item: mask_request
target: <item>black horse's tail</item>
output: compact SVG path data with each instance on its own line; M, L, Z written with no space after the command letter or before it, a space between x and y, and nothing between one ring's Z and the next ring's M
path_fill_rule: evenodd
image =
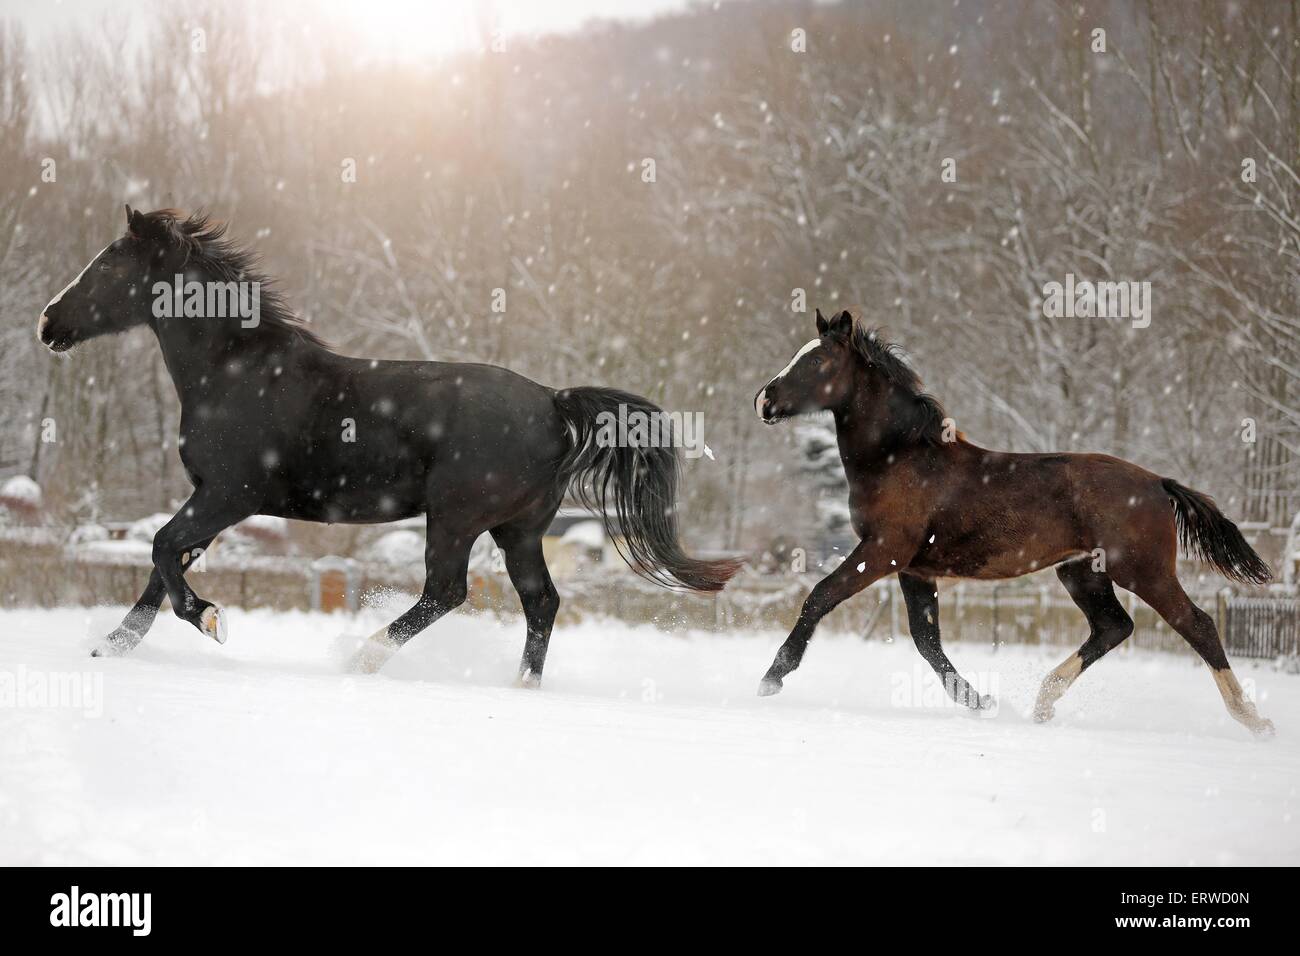
M740 562L728 560L708 561L689 557L679 544L675 510L680 461L671 442L629 444L620 440L617 422L637 421L619 415L643 417L644 421L667 426L666 413L642 397L610 388L580 387L558 391L555 401L560 414L570 429L572 446L560 463L559 478L585 506L601 513L620 553L634 571L662 586L710 592L720 591L739 568Z
M1272 570L1248 544L1235 524L1225 516L1207 495L1191 490L1171 479L1162 479L1162 485L1172 500L1181 545L1185 551L1209 563L1225 576L1236 581L1261 585L1272 579Z

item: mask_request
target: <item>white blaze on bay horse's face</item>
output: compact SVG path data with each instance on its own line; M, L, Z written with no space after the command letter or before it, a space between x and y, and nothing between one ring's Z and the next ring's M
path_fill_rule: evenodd
M828 322L818 310L816 314L819 337L808 342L797 352L787 365L756 394L754 404L756 414L767 425L791 416L813 411L835 408L847 399L854 385L852 350L849 340L853 327L852 316L845 310Z
M768 424L774 423L776 419L773 414L773 402L768 396L768 391L778 385L783 378L794 369L800 360L821 345L820 338L811 340L798 350L786 366L771 379L768 384L758 392L755 398L755 409L759 418Z

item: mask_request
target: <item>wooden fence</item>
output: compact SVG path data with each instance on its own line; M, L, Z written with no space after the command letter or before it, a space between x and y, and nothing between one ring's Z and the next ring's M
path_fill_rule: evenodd
M1258 658L1300 658L1300 599L1284 597L1234 597L1222 602L1220 630L1228 655Z
M817 575L764 576L745 572L716 597L667 592L624 572L603 572L557 580L562 599L560 625L593 616L607 616L670 630L782 631L791 628ZM1009 582L940 582L940 628L945 643L967 642L1078 647L1088 635L1087 622L1050 571ZM148 576L147 564L80 561L61 547L0 541L0 606L59 606L133 603ZM335 606L336 602L322 602L308 561L251 559L214 565L191 578L204 597L226 605L285 609ZM1256 658L1300 657L1300 599L1293 597L1246 597L1202 591L1191 598L1215 617L1229 655ZM877 583L827 616L821 630L860 635L866 638L910 640L904 604L895 578ZM1187 643L1133 595L1120 591L1118 595L1136 624L1133 636L1121 646L1193 654ZM359 566L349 575L349 594L362 598L388 589L418 594L422 581L419 570ZM519 603L504 573L472 571L469 608L502 613L518 612Z

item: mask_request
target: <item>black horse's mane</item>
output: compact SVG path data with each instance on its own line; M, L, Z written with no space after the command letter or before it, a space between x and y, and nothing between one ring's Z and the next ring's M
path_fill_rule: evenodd
M935 397L924 391L922 382L917 373L904 361L902 347L884 341L880 329L866 327L859 318L854 318L850 338L851 347L865 362L879 370L891 384L913 399L906 404L905 419L898 424L907 438L933 444L942 443L946 414L941 404Z
M151 232L162 234L185 250L187 265L193 264L221 282L255 281L259 283L259 326L275 333L295 338L333 352L333 346L293 312L271 278L261 270L259 254L228 237L226 224L214 221L201 209L187 216L176 209L161 209L142 215Z

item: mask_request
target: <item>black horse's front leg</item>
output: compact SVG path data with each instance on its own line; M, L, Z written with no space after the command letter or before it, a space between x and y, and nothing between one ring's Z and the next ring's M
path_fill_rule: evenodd
M166 592L160 572L155 568L151 570L147 585L135 604L128 612L121 624L91 651L91 656L120 656L130 652L140 643L152 625Z
M992 696L982 696L960 675L941 647L937 585L934 579L903 572L898 575L908 615L909 629L918 650L942 681L948 695L957 703L975 710L990 709L995 705Z
M198 597L184 578L184 572L196 550L207 545L222 531L256 512L254 505L231 498L217 490L200 489L196 491L176 515L156 533L153 546L153 562L176 615L219 643L225 642L225 622L222 610L215 605Z
M841 603L885 575L891 568L886 550L874 541L869 545L863 542L833 571L816 585L804 603L799 616L789 636L779 649L770 667L759 685L758 696L769 696L780 692L783 686L783 679L800 665L810 639L817 625L823 617Z

